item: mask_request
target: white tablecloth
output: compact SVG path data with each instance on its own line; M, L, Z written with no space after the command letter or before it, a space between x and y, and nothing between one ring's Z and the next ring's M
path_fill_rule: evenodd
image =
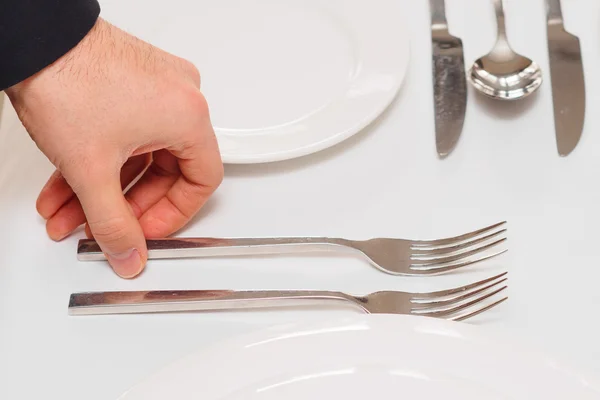
M430 290L452 286L508 269L510 301L472 321L491 328L510 331L584 368L600 374L599 269L597 250L600 239L600 157L596 154L600 144L600 129L599 62L600 36L598 20L600 3L595 0L563 0L567 28L581 37L586 73L588 111L584 135L577 150L567 158L558 157L555 146L545 33L545 8L542 0L506 0L508 36L515 50L539 62L548 78L538 94L520 103L500 104L484 100L471 91L463 135L456 151L444 162L435 155L427 1L406 0L406 23L411 33L412 58L408 78L396 101L375 124L343 144L311 156L277 164L227 167L225 183L199 216L181 235L211 236L324 235L363 238L382 236L433 238L456 234L506 219L509 223L509 252L500 258L458 274L422 279L385 276L358 259L314 256L162 261L151 262L139 280L120 280L102 263L78 263L74 252L80 233L57 244L46 238L43 221L35 214L35 196L53 169L28 138L7 101L4 105L0 130L0 399L111 399L168 362L218 340L275 324L315 315L316 311L91 317L68 317L67 300L71 291L201 288L255 289L284 288L338 289L361 294L379 289ZM496 38L491 2L476 0L446 0L451 30L464 41L467 64L488 51ZM332 317L352 311L328 311Z

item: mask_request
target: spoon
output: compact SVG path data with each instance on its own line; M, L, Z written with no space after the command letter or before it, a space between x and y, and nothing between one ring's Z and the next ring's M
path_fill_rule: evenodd
M494 0L494 4L497 18L498 38L492 50L485 56L475 61L468 75L469 80L478 91L491 98L505 100L517 100L525 97L537 90L542 82L542 75L540 67L530 59L514 52L510 46L506 34L505 21L502 0Z

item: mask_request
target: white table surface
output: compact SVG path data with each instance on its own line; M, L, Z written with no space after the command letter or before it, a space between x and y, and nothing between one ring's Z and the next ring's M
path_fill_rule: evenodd
M423 279L386 276L357 259L315 256L163 261L151 262L143 276L131 281L118 279L103 263L78 263L74 254L80 233L56 245L45 236L44 223L35 213L35 196L53 169L28 138L7 101L3 106L0 132L0 399L112 399L149 374L189 352L231 336L314 315L315 311L133 316L69 317L66 311L71 291L200 288L264 289L273 288L338 289L361 294L379 289L430 290L452 286L508 269L510 301L478 318L473 323L512 333L592 372L600 375L599 268L596 250L600 241L600 159L596 154L600 144L600 96L593 88L599 87L599 3L595 0L563 0L566 26L581 38L586 72L588 110L584 135L577 149L567 158L558 157L555 146L549 79L537 95L521 103L497 104L480 98L470 91L466 122L460 144L448 160L439 161L435 155L427 1L404 0L412 54L409 75L396 101L376 123L341 145L308 157L274 164L228 166L222 187L198 217L181 235L218 236L337 235L360 238L379 236L433 238L456 234L506 219L509 223L509 253L463 273ZM549 77L543 0L506 0L508 36L515 50L537 61ZM451 30L463 39L467 64L488 51L494 42L495 27L491 2L476 0L446 0ZM352 311L330 310L325 315L335 317Z

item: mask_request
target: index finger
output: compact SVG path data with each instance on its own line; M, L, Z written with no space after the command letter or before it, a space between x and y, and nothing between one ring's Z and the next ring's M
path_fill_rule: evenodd
M147 238L159 238L168 236L181 228L191 220L221 183L223 176L223 167L217 141L209 119L207 119L205 129L194 142L181 146L176 146L166 149L178 158L178 163L181 174L170 189L166 192L165 196L153 205L138 219Z

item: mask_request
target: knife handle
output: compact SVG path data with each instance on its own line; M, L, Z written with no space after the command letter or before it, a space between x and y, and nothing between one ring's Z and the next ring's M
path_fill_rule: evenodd
M430 4L431 22L432 29L447 29L447 23L445 9L445 4L444 0L430 0Z
M563 24L563 19L560 0L546 0L547 8L547 15L549 24Z

